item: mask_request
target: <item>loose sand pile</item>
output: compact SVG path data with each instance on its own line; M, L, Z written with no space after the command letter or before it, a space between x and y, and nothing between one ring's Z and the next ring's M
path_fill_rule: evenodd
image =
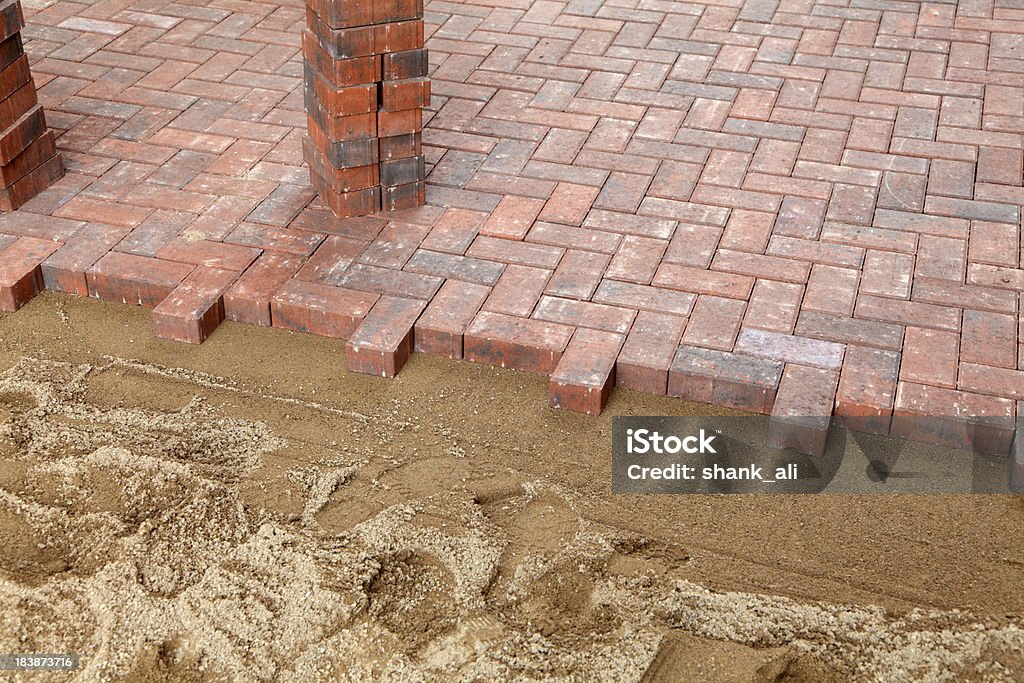
M100 368L24 358L0 377L0 652L79 652L84 660L77 680L552 680L663 681L676 680L1018 680L1024 670L1024 632L1017 617L983 618L948 610L914 610L895 615L880 608L814 603L752 593L711 591L665 571L661 543L588 519L576 494L550 482L509 477L465 482L456 465L444 468L405 449L397 435L420 428L381 405L371 414L332 410L345 427L326 450L275 432L265 423L228 417L197 398L176 411L142 408L132 399L112 401L106 388L111 373L153 374L190 387L233 391L230 383L195 373L112 359ZM294 496L289 512L253 503L253 490L277 494ZM448 464L465 460L462 448L444 427L436 434Z

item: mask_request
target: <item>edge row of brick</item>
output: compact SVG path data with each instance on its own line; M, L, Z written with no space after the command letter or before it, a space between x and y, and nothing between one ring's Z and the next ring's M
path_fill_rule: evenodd
M317 282L319 263L297 255L230 244L175 240L153 258L108 250L126 235L124 229L88 224L64 242L0 235L0 310L15 311L43 289L151 307L156 336L199 344L225 319L346 340L346 360L351 371L393 378L414 351L550 376L550 405L589 414L600 414L614 386L773 416L771 436L773 446L813 453L824 451L832 416L855 430L1001 454L1010 452L1016 416L1024 412L1014 400L899 380L900 351L746 328L741 331L734 351L715 350L685 343L686 316L640 310L625 331L603 330L483 310L490 286L451 279L419 298L406 298Z

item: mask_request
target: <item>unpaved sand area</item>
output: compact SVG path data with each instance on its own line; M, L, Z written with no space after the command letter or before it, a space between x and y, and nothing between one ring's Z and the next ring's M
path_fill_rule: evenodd
M891 497L612 496L609 492L611 414L670 414L709 408L619 391L601 419L548 410L546 378L416 356L396 380L347 374L339 341L225 323L201 348L154 340L145 310L44 294L16 315L0 315L0 652L72 652L83 656L77 680L256 681L382 680L411 681L579 680L638 681L1022 680L1024 670L1024 499L1009 496ZM70 674L22 674L21 680L70 680Z

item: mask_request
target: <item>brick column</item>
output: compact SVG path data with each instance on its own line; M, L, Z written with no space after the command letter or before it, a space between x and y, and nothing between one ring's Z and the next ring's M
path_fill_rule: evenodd
M19 0L0 0L0 210L13 211L61 177L64 172L62 161L57 151L53 133L47 129L42 106L38 104L36 89L30 73L28 58L24 53L20 32L24 25L23 12Z
M304 157L310 168L311 182L337 216L341 218L422 205L425 200L425 164L422 152L422 109L429 101L430 93L424 37L422 0L306 0L307 29L302 32L308 133L303 142Z

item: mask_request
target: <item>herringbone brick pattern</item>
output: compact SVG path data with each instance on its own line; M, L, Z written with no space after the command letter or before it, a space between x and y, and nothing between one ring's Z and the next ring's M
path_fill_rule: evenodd
M729 0L679 3L654 0L435 0L425 6L433 95L422 140L428 164L428 206L396 214L338 221L314 195L302 164L302 1L26 0L28 46L40 95L67 162L67 177L0 223L0 285L32 291L33 284L154 306L158 332L199 342L223 317L346 338L352 367L385 374L397 372L411 348L552 375L553 404L596 412L614 384L788 416L837 414L863 429L1005 451L1024 388L1019 302L1024 283L1020 242L1024 116L1024 4L1017 0L916 3L869 0ZM989 417L985 424L950 426L949 416Z

